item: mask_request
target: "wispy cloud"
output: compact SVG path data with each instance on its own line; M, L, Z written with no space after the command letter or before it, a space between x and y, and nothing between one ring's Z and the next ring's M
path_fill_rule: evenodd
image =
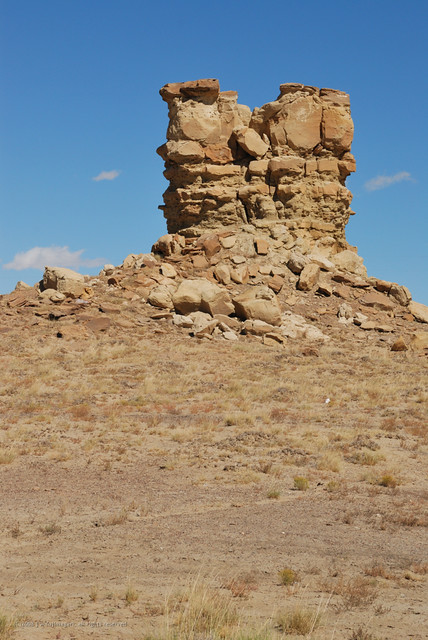
M104 258L86 259L81 257L85 250L70 251L68 246L61 247L57 246L49 247L34 247L24 252L20 252L15 255L12 261L4 265L3 268L9 270L42 269L46 266L68 267L75 269L81 267L95 267L103 265L106 261Z
M97 181L102 181L104 180L111 181L115 179L120 175L121 171L117 170L112 170L110 171L103 171L96 176L92 178L92 180Z
M366 182L364 186L369 191L373 191L386 188L396 183L404 181L414 181L409 172L403 171L391 176L378 176Z

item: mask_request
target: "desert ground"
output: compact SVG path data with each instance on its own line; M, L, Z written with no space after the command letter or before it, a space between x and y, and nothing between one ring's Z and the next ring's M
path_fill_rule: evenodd
M114 321L106 331L67 335L58 331L58 321L46 314L1 305L1 426L0 437L1 511L0 638L21 640L129 638L141 640L157 639L270 640L285 637L348 640L392 640L428 638L426 531L427 362L425 351L392 352L389 334L367 332L330 322L330 342L314 347L299 339L268 345L251 335L234 342L191 338L187 330L174 327L168 317L153 319L135 302L122 322Z

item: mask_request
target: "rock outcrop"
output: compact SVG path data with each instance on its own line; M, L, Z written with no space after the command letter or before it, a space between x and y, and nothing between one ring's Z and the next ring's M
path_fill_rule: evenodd
M341 92L292 84L282 85L279 99L253 111L238 104L235 92L220 92L216 79L164 86L161 93L171 109L167 143L160 149L171 185L165 195L164 209L170 231L155 242L151 253L129 254L120 266L106 264L98 277L83 276L66 268L46 267L43 280L32 288L20 282L13 293L0 297L0 320L11 320L22 327L49 326L58 338L72 340L124 333L147 335L174 332L203 340L256 341L273 348L293 348L290 343L365 342L386 346L394 354L408 351L428 352L428 307L413 301L406 286L367 276L362 258L346 242L344 231L350 212L350 195L344 185L346 175L356 167L350 152L352 133L348 96ZM302 347L303 356L318 353L313 347Z
M349 96L345 92L293 83L281 84L278 99L253 110L237 102L237 93L233 91L220 91L218 79L205 79L197 81L167 84L159 91L169 108L169 123L166 143L157 150L165 162L165 176L171 184L164 194L163 209L169 231L190 237L200 235L211 229L238 227L242 230L256 228L288 249L295 239L302 239L311 249L330 257L349 248L345 236L345 226L353 211L349 208L353 196L345 186L346 177L355 170L355 160L350 152L353 133Z

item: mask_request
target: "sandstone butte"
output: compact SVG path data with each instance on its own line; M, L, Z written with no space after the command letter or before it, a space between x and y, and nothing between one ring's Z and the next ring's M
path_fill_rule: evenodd
M345 185L347 176L356 169L351 150L353 131L349 95L341 91L292 83L281 84L278 99L252 110L238 103L236 91L220 91L218 79L201 80L167 84L159 91L169 110L168 141L157 150L165 162L165 175L169 182L162 207L169 231L153 245L151 254L129 254L120 266L105 265L98 277L82 276L68 269L46 267L43 280L33 287L19 283L13 293L0 297L0 306L54 321L58 337L87 337L90 333L132 330L139 327L144 317L149 321L168 321L168 331L186 332L201 339L256 339L272 346L285 346L288 340L326 341L337 334L377 336L393 351L427 349L428 307L413 301L407 287L368 276L361 256L346 241L345 228L351 214L352 195Z

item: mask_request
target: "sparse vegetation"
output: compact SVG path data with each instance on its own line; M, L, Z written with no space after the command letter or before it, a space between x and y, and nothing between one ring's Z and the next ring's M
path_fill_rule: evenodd
M128 585L128 586L125 593L124 599L127 605L131 605L133 603L137 601L139 596L137 591L136 591L132 585Z
M15 634L16 623L16 619L8 616L4 614L0 614L0 640L12 640Z
M282 585L289 586L297 582L298 581L298 577L297 572L292 569L287 567L283 569L278 573L278 574L281 586Z
M306 477L300 476L295 476L294 479L294 489L300 491L304 491L308 490L309 486L309 481Z
M54 522L52 522L46 525L42 525L39 527L39 531L44 535L46 536L50 536L61 533L61 526Z
M321 614L317 611L314 612L308 609L301 607L295 607L294 609L278 615L277 620L277 624L280 631L285 634L308 635L314 631L319 625L321 621Z
M135 323L131 329L89 338L85 343L48 337L51 321L45 319L20 337L20 353L7 333L1 334L5 357L0 399L2 404L1 450L14 458L0 466L7 487L19 486L19 500L4 497L8 507L2 514L6 545L20 570L5 569L3 600L8 609L50 620L69 617L78 601L81 618L102 611L127 625L134 636L142 619L148 620L157 640L278 640L312 624L320 589L333 597L323 614L322 628L307 632L313 640L361 633L355 639L373 640L389 614L395 621L390 640L398 640L402 630L394 612L398 596L410 609L422 594L428 569L418 556L412 563L407 554L428 520L423 469L427 432L420 389L425 385L421 358L409 352L391 368L391 358L371 333L358 354L347 345L333 343L318 347L319 357L302 355L302 344L290 341L278 351L264 348L257 339L240 337L239 349L215 339L199 342L171 335L171 320L152 321L126 303L114 319ZM73 578L59 597L50 575L51 558L69 557ZM405 555L399 549L393 559L373 542L381 530L408 539ZM140 576L131 569L135 557L135 567L148 565L153 589L140 590ZM132 575L133 584L123 584L124 562L113 550L126 534L126 575ZM197 566L211 575L183 592L182 586ZM271 619L273 596L284 599L281 628ZM31 577L23 559L29 549L41 559ZM74 543L81 534L88 551L81 555ZM107 555L113 581L103 582ZM376 377L375 393L368 394L367 377ZM30 582L39 592L36 599L28 592ZM409 628L414 631L417 617L409 616ZM397 484L383 483L384 476L393 476ZM327 567L326 548L336 567ZM41 325L48 335L37 342ZM363 626L371 615L374 628ZM261 631L253 620L265 620ZM140 505L142 494L150 508ZM154 327L166 332L153 334Z

